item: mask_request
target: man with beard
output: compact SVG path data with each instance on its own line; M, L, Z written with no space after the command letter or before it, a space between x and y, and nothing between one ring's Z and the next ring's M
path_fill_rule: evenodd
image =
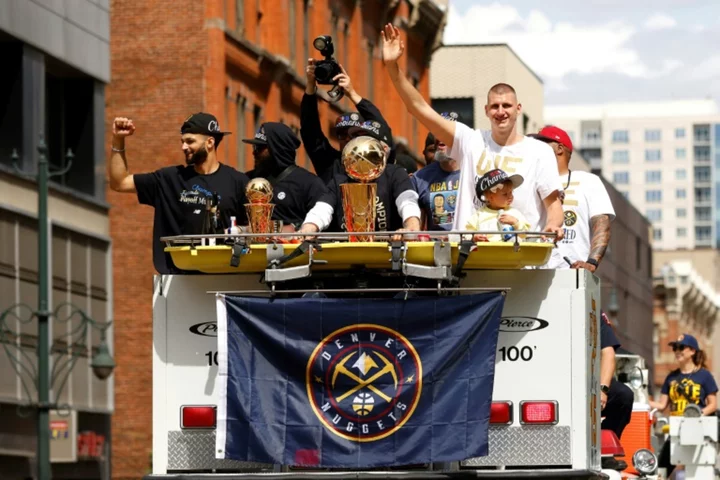
M129 174L125 152L125 139L135 132L133 120L123 117L115 118L113 124L112 151L107 166L110 189L123 193L136 193L140 204L154 206L153 239L153 261L155 269L162 274L188 273L176 268L169 254L165 253L160 237L209 233L221 233L231 226L231 217L235 216L238 225L245 223L246 216L243 204L247 202L245 195L245 188L249 180L246 175L218 161L217 148L223 137L230 133L220 131L217 119L209 113L196 113L187 118L181 128L182 149L185 156L186 164L162 168L151 173ZM217 202L218 224L209 232L203 230L206 223L208 202Z
M328 182L336 174L342 174L344 170L340 161L341 151L351 138L348 132L351 127L358 127L365 121L377 121L385 123L382 115L375 105L368 100L361 97L355 90L347 73L341 65L342 72L333 78L357 108L359 112L347 112L337 117L335 124L335 135L339 142L340 150L334 148L322 131L318 108L317 89L315 74L315 59L308 59L306 70L307 85L301 104L301 127L300 134L305 148L317 174L324 182ZM387 142L392 150L393 144L391 133L388 129L388 137ZM389 162L393 162L394 154L391 150Z
M455 158L460 165L460 177L452 230L464 230L475 209L482 205L475 191L477 179L491 170L500 169L508 173L521 175L525 180L521 186L514 191L514 205L530 223L532 231L542 231L555 234L555 242L563 239L563 213L559 193L561 189L557 165L551 148L541 141L519 134L517 128L517 120L522 110L513 86L502 83L496 84L488 92L485 113L491 123L491 130L475 130L459 122L451 122L441 116L431 107L403 73L398 64L405 48L398 28L388 23L382 32L383 44L383 60L392 82L411 115L415 117L449 148L449 157Z
M274 122L267 122L262 124L253 139L242 139L244 143L252 144L253 149L254 169L247 174L251 178L264 178L272 184L273 190L273 198L270 202L275 204L273 219L282 221L284 231L294 231L298 229L308 213L326 192L326 187L321 179L305 169L296 165L296 150L300 147L301 142L287 125Z
M394 164L387 164L385 169L377 180L376 216L375 231L419 231L421 213L418 204L418 196L412 185L410 178L405 168ZM300 231L304 233L313 233L324 230L329 224L329 231L346 231L340 184L356 182L343 171L342 173L336 173L327 185L328 191L320 200L317 207L313 209L305 220ZM377 121L366 121L359 127L351 127L348 133L351 138L366 136L379 140L385 150L386 156L391 152L386 140L390 135L388 126ZM398 235L392 238L398 240L402 237Z
M460 177L460 167L457 161L449 157L447 145L433 137L434 143L432 150L434 151L434 160L418 172L411 178L413 185L419 196L419 203L422 210L424 229L436 231L441 230L448 231L452 229L457 198L457 193ZM440 115L450 121L459 121L459 115L455 112L444 112ZM442 203L442 210L437 206Z

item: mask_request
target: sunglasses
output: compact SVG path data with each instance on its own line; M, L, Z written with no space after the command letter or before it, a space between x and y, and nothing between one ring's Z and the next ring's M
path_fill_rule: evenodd
M684 345L674 345L672 348L673 352L679 352L683 351L688 347Z

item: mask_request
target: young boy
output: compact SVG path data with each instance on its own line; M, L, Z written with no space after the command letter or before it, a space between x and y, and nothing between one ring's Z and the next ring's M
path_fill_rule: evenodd
M466 230L485 231L500 231L504 225L510 225L513 231L528 231L530 226L526 219L518 210L511 207L513 200L513 190L521 185L524 180L522 176L517 174L509 176L503 170L495 169L483 175L476 183L476 193L479 199L483 202L483 206L475 211L466 226ZM473 241L502 241L504 237L500 234L487 235L477 234L473 236Z

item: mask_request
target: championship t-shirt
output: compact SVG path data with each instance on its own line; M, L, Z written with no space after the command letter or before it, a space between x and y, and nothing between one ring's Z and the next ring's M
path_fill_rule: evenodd
M660 392L669 396L669 403L672 416L682 416L688 404L695 404L703 408L705 407L707 395L715 393L719 390L712 375L708 370L701 368L700 370L687 374L683 373L678 370L671 372L667 377Z
M519 174L524 178L524 183L513 191L514 197L513 206L523 214L531 227L530 231L539 231L544 228L546 221L546 213L543 200L555 191L561 189L556 159L550 146L543 142L529 137L524 137L520 142L506 146L499 145L492 139L490 130L474 130L463 124L457 122L453 146L449 156L460 161L460 177L453 229L462 231L475 210L481 206L475 191L475 183L484 173L497 168L505 171L508 175Z
M243 206L246 202L245 188L249 180L246 175L225 164L221 164L215 172L206 175L197 173L192 166L175 166L163 168L151 173L133 175L139 203L155 207L153 227L153 260L155 268L160 274L183 273L175 267L169 254L164 252L164 244L160 241L161 237L182 235L201 234L206 215L206 202L213 194L217 194L219 202L220 229L230 228L230 217L235 215L237 225L246 225L246 214Z
M567 257L573 262L586 260L590 252L592 234L590 230L590 219L598 215L609 215L611 222L616 216L610 198L604 185L599 177L588 172L580 171L572 171L567 175L560 177L565 196L563 201L564 221L564 239L557 243L557 248L553 249L552 256L545 268L569 268L568 264L563 257Z
M413 185L419 196L419 205L427 217L427 230L451 230L453 223L457 201L457 194L460 178L460 171L447 172L441 168L439 162L434 162L420 170L411 177Z

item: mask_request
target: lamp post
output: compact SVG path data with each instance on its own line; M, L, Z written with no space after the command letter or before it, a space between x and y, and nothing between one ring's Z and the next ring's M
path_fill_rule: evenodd
M111 322L99 323L91 318L81 309L69 303L63 303L51 311L49 305L49 280L48 195L48 182L51 177L63 175L69 171L72 165L73 153L68 150L66 167L58 171L50 171L47 156L47 147L41 136L38 147L39 157L36 179L38 188L38 304L36 310L25 304L14 305L0 312L0 342L12 366L20 378L25 393L30 400L30 407L37 408L37 479L42 480L51 480L50 451L50 411L61 407L57 402L68 378L78 359L82 356L92 356L91 366L97 378L106 379L112 372L115 365L105 341L105 333ZM36 318L38 323L37 354L37 369L26 351L27 346L22 344L22 337L10 327L9 321L14 320L22 324L28 324ZM55 343L51 353L50 332L50 319L72 326L68 341ZM100 330L101 340L97 353L93 355L93 348L86 345L89 329ZM37 402L32 402L34 397L24 378L29 376L37 390ZM13 165L19 173L27 175L17 167L18 154L13 150ZM51 400L51 389L56 382L60 382L55 397ZM52 353L57 355L51 371L50 362ZM24 360L30 361L28 366Z

